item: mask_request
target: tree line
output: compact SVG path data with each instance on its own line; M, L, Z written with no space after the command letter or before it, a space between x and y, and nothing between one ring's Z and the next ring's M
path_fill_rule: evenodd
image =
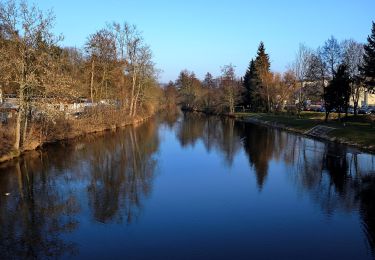
M24 1L12 0L0 1L0 93L16 94L18 110L15 126L15 134L14 149L18 151L23 149L27 140L33 134L37 132L43 133L43 124L47 130L60 119L66 117L65 113L61 113L58 109L51 109L54 105L62 102L69 103L85 100L90 106L92 111L102 114L106 110L116 114L118 120L130 119L142 114L146 114L156 110L162 102L163 92L157 81L158 72L152 59L152 53L150 48L145 42L141 33L134 24L113 22L100 29L88 36L83 48L61 46L62 36L54 34L52 30L55 19L53 12L40 11L36 5L30 6ZM93 117L91 121L95 121L97 117Z
M294 60L288 67L287 71L281 74L270 70L271 63L263 42L259 44L256 57L251 60L244 76L239 78L235 73L235 68L232 64L222 67L220 77L214 78L211 73L206 74L204 80L200 81L193 72L186 70L181 71L176 81L168 83L166 94L168 103L175 100L185 108L191 110L199 110L211 113L233 113L237 110L249 110L257 112L275 112L283 110L294 111L299 114L305 107L308 100L322 104L328 118L330 112L335 111L348 113L350 99L353 104L354 114L358 113L360 96L366 91L372 94L375 90L375 23L372 23L372 34L367 38L367 43L363 44L351 39L340 42L332 36L321 46L314 50L301 43Z

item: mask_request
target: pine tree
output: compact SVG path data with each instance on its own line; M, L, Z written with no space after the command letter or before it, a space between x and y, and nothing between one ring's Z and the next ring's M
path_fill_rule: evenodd
M364 49L365 51L363 59L364 59L364 63L362 67L361 68L361 72L362 72L365 79L365 83L369 91L375 91L375 22L373 22L372 25L372 31L371 36L368 36L367 40L367 44L365 44Z
M257 85L257 96L259 97L258 104L263 107L265 103L266 105L266 110L269 112L271 108L270 99L269 89L270 69L270 63L269 56L265 51L264 43L261 41L257 52L257 56L254 63L256 73Z
M243 79L243 85L245 90L244 95L244 104L247 106L253 107L253 97L255 93L257 78L255 68L255 63L253 59L252 59L246 72Z
M330 112L335 108L339 114L340 119L340 113L345 111L346 114L349 106L350 90L350 77L348 71L348 67L342 63L334 74L333 78L330 83L326 88L324 95L325 104L326 108L326 121Z
M208 88L214 88L215 86L214 78L213 77L211 73L207 72L204 79L202 83L202 86Z
M270 105L270 101L268 89L269 87L270 65L269 57L265 50L264 43L260 42L258 49L256 58L251 60L248 68L244 76L243 81L243 86L245 90L243 94L243 101L246 106L250 106L252 110L256 111L259 110L264 110L265 105L267 107L267 111L269 111Z
M255 62L256 70L257 68L258 73L266 72L270 72L270 65L269 56L265 51L264 43L262 42L260 42L260 44L258 48L257 55Z

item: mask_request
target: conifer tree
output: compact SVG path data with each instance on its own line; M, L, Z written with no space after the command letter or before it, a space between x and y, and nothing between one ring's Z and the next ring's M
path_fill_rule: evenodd
M375 22L373 22L372 25L372 32L370 36L368 36L367 40L367 44L365 44L364 49L365 50L363 58L364 62L363 66L361 66L361 72L362 72L365 79L365 83L369 91L375 91Z
M253 59L252 59L246 72L243 81L243 85L245 90L244 95L244 104L253 108L254 104L254 98L256 87L257 77L255 67L255 63Z
M256 73L257 85L257 93L261 99L261 103L266 104L266 108L267 112L269 112L271 108L270 99L270 95L269 91L271 74L270 71L270 65L269 56L265 51L264 43L260 42L257 53L257 56L254 63Z
M340 114L345 110L346 114L349 106L350 92L350 79L347 66L343 64L340 64L337 70L334 74L333 78L329 84L326 88L324 95L325 104L326 108L326 122L329 114L335 108L339 114L340 119Z

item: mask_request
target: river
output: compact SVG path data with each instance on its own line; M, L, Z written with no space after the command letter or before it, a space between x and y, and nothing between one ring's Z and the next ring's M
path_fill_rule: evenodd
M322 142L287 132L246 123L235 122L231 119L191 114L173 113L155 117L136 127L129 127L113 132L107 132L59 144L51 145L42 150L28 153L24 156L0 166L0 258L123 259L375 259L375 156L348 147Z

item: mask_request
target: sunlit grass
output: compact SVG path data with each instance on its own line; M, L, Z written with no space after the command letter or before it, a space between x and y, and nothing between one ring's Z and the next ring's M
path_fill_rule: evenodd
M329 118L328 122L325 122L325 113L303 111L300 116L283 113L279 113L275 114L271 113L236 113L236 117L244 118L249 117L254 117L259 120L273 122L289 128L293 128L302 132L306 131L318 125L325 125L336 129L328 134L329 137L335 137L347 142L359 144L366 147L375 146L375 125L374 116L363 115L353 116L355 115L350 115L342 120L343 121L338 120L338 113L332 113ZM345 117L342 113L341 117Z

